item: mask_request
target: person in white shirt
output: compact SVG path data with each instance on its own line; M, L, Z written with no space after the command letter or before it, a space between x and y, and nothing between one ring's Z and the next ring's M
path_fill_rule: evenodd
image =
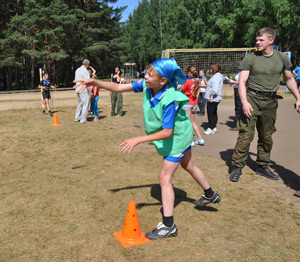
M75 117L74 121L76 122L80 121L80 123L85 123L87 120L88 110L90 106L92 91L88 88L81 91L80 90L81 86L77 86L75 90L77 94L78 98L78 103L75 115ZM87 69L89 66L90 62L88 59L84 59L82 63L82 66L77 69L75 73L75 80L82 79L89 79L90 77L89 73Z

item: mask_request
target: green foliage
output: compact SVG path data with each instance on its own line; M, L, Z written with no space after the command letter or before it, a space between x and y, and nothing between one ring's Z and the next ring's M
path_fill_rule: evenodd
M136 62L138 71L143 71L146 65L161 57L162 50L176 48L217 48L254 47L256 31L265 26L274 28L277 34L275 44L279 45L282 51L292 50L292 61L295 65L300 63L300 47L299 43L300 17L299 0L186 0L182 1L174 0L140 0L139 4L132 14L125 23L120 23L121 15L125 7L113 9L109 4L117 0L57 0L53 1L39 0L21 0L16 1L2 0L0 6L0 90L6 89L35 87L39 80L38 68L43 68L49 72L51 81L71 85L74 76L74 72L84 58L88 58L99 75L108 76L115 66L125 62Z
M107 74L115 66L114 63L118 62L118 53L121 45L115 40L120 37L121 27L119 22L123 8L114 9L108 6L108 2L116 2L116 0L108 1L87 0L85 1L65 1L61 0L51 1L42 1L34 0L20 1L1 1L0 8L1 14L6 14L0 18L0 80L6 80L0 82L0 89L11 89L13 85L11 78L14 73L19 80L23 80L23 87L28 88L29 84L32 88L36 87L39 80L38 68L42 68L49 72L53 82L58 82L66 84L71 83L74 77L74 72L80 65L84 58L88 58L96 69L101 68L101 74Z
M126 52L128 56L122 59L130 58L133 61L138 63L147 64L160 57L161 51L165 49L182 48L220 48L251 47L255 46L255 37L258 30L263 27L271 27L275 29L277 33L275 44L279 44L282 51L292 50L292 61L294 64L299 63L300 59L299 41L300 23L300 14L297 0L217 0L213 1L209 0L192 0L178 1L174 0L156 1L149 1L143 0L129 19L123 28L126 38ZM160 19L160 27L155 26L157 19Z

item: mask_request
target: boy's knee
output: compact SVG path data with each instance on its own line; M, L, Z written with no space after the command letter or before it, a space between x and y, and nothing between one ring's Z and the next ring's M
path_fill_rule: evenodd
M165 172L161 171L159 177L159 181L161 186L163 186L171 183L172 185L172 180L171 176L167 176L169 175Z

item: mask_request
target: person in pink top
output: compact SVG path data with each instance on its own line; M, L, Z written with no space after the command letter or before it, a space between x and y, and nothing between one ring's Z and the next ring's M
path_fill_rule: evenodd
M200 82L196 68L193 66L189 66L187 69L187 75L188 79L184 84L181 89L182 92L189 98L190 102L187 104L183 106L183 108L187 113L190 119L195 133L197 137L197 140L192 142L191 146L199 145L203 145L206 143L205 142L201 136L200 131L195 121L195 117L197 110L197 96L200 86Z
M99 99L99 87L97 86L92 86L93 98L92 102L92 106L94 117L94 121L98 121L99 119L98 115L99 113L97 104ZM96 79L97 79L97 76L95 75L91 78Z

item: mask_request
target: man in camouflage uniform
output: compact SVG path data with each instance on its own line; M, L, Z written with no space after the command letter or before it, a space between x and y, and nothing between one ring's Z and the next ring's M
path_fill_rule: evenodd
M274 180L280 179L268 167L273 142L272 135L276 130L275 125L278 102L278 98L282 98L275 93L279 88L281 72L282 73L288 87L296 99L296 110L299 110L300 102L300 98L295 81L292 76L291 69L292 65L288 57L282 53L274 50L272 46L275 38L275 31L270 28L263 28L257 32L256 37L257 52L256 52L245 57L239 67L240 72L239 83L239 93L242 104L242 109L238 123L239 134L232 158L232 163L233 169L230 175L230 180L234 182L238 182L244 166L245 166L248 155L250 144L253 139L255 131L255 125L258 132L257 159L258 168L255 173Z

